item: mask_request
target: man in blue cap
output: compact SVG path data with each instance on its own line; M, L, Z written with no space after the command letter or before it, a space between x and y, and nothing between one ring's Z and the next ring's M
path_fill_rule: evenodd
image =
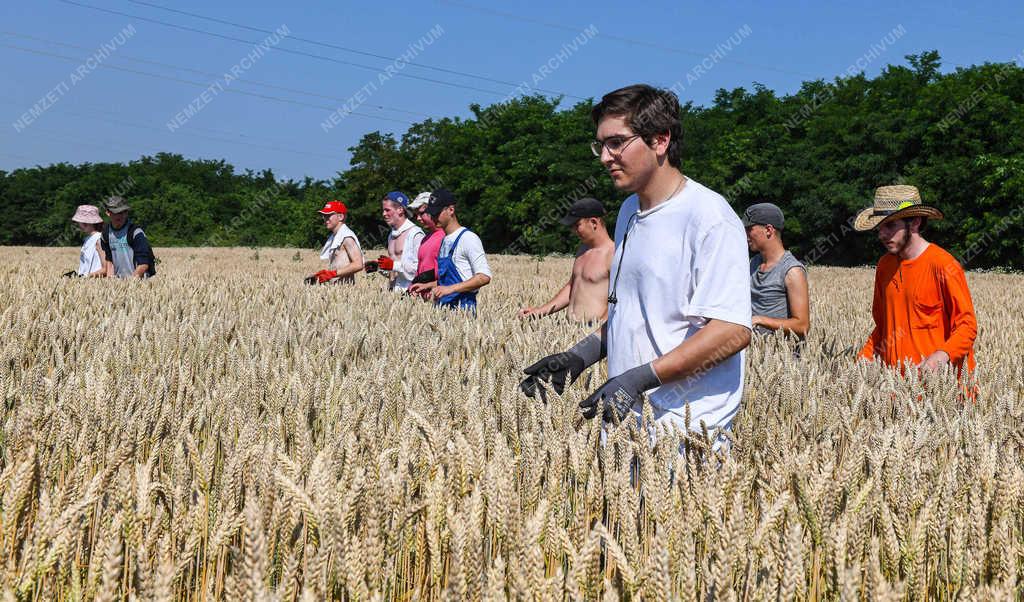
M461 225L457 218L455 197L446 188L433 191L426 205L426 211L445 233L438 255L438 280L434 283L412 285L410 292L415 293L429 289L433 298L438 305L455 309L465 309L475 312L477 303L476 298L478 290L490 283L492 274L479 236Z
M382 198L382 217L391 229L387 239L387 252L393 263L393 270L390 275L389 290L406 291L417 274L419 246L424 237L424 232L412 219L408 197L400 191L390 191Z

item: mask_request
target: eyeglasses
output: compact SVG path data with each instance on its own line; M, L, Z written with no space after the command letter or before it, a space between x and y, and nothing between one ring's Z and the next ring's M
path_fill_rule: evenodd
M613 136L609 137L604 140L595 140L591 142L590 147L593 153L597 157L601 157L602 149L606 148L613 156L619 156L629 145L633 141L642 135L636 134L631 136Z

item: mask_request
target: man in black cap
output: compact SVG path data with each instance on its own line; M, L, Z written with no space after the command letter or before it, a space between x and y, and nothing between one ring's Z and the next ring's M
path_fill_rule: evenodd
M539 306L522 308L519 313L519 318L548 316L568 307L571 318L583 321L599 321L607 318L607 304L610 270L615 248L614 242L608 234L604 220L605 210L600 201L592 198L584 198L576 201L560 221L564 225L571 228L582 242L574 260L570 279L551 300Z
M439 306L476 312L478 290L490 283L492 274L479 236L460 224L457 217L455 198L449 190L441 189L432 192L426 206L426 211L445 234L440 246L437 259L437 280L433 283L419 283L411 285L408 292L415 294L429 291L435 302Z
M772 203L758 203L747 208L742 219L746 232L748 247L755 254L750 262L751 286L752 324L756 334L771 334L778 329L802 339L806 336L810 323L809 296L805 266L784 247L782 239L784 216L780 208Z

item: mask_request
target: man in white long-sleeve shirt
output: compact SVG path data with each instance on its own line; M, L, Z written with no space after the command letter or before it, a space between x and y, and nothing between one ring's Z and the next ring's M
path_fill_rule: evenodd
M389 290L406 291L417 273L418 263L418 249L424 237L424 231L412 221L409 209L409 198L400 191L387 192L382 201L382 216L391 229L387 241L387 251L394 264L394 269L390 276Z

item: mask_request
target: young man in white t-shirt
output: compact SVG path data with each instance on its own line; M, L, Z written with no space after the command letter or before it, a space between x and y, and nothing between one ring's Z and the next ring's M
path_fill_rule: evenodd
M456 213L455 198L449 190L439 189L432 193L426 205L426 211L445 234L440 246L437 259L437 282L411 285L409 291L414 294L428 290L438 306L475 311L477 290L490 283L492 275L481 240L477 234L460 225Z
M550 381L559 394L589 366L607 356L609 379L580 404L584 416L616 422L641 409L641 395L646 391L658 423L684 426L687 405L691 416L690 428L729 428L741 401L744 375L743 352L751 337L751 309L746 238L741 221L722 196L683 175L680 170L681 139L680 108L675 94L645 85L634 85L606 94L591 113L598 132L592 147L619 190L635 193L625 200L618 214L609 296L609 316L602 328L563 353L547 356L523 371L529 375L520 386L530 397L538 393L541 381Z

